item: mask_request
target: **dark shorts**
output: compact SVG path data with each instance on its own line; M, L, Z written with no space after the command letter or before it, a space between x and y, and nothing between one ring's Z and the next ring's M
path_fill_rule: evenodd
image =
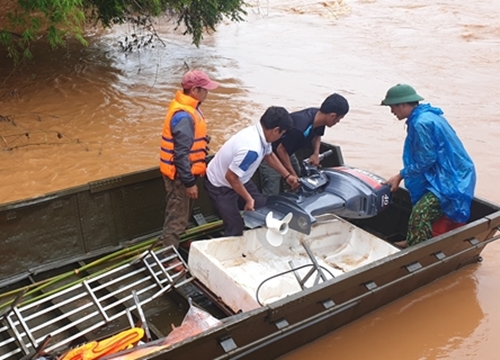
M262 193L266 198L272 195L279 195L282 190L285 183L280 174L264 161L263 161L259 168L260 177ZM301 167L299 162L296 156L293 153L290 157L290 160L294 169L296 173L300 175L301 171Z

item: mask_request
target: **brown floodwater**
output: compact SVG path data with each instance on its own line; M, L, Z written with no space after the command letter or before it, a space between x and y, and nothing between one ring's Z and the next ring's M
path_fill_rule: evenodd
M1 52L0 60L0 203L15 201L110 176L158 165L159 136L167 106L187 66L201 68L222 84L203 104L214 151L236 131L256 121L269 105L280 105L292 110L318 105L330 93L339 92L349 99L351 111L340 123L326 132L325 140L341 144L346 163L389 177L399 170L405 129L380 102L389 87L400 82L411 83L431 104L442 108L476 163L478 178L476 195L500 204L500 128L499 123L500 83L496 76L500 70L500 4L490 0L417 0L410 2L391 0L342 0L319 2L303 0L249 1L247 21L239 24L224 22L213 35L207 35L199 48L190 45L190 39L173 32L171 23L163 22L156 26L164 42L124 54L118 44L134 30L127 27L89 34L90 46L86 48L71 43L69 49L48 52L42 44L35 47L35 63L16 72ZM500 243L493 243L483 251L484 262L470 266L414 292L311 344L283 357L287 360L308 358L323 359L497 359L500 352L500 310L497 305L500 288Z

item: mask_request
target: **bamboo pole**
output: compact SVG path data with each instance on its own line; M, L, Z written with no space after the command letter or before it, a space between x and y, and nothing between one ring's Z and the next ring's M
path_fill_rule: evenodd
M158 238L153 238L131 246L128 246L115 252L111 253L83 266L56 276L19 288L0 294L0 298L12 297L23 291L26 292L24 297L34 295L50 286L95 267L110 262L114 262L105 268L94 273L49 291L41 295L35 296L22 302L18 305L25 305L82 282L85 280L99 275L106 271L111 270L133 260L133 258L140 254L146 249L156 242ZM221 230L222 223L221 219L216 221L200 225L187 229L181 236L181 242L189 241L209 234ZM14 302L14 298L0 305L0 310L2 310ZM119 258L124 260L116 262Z

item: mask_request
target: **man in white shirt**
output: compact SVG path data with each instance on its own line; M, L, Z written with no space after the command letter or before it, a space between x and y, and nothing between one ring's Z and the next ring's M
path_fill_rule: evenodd
M239 236L243 234L244 224L243 219L240 214L240 210L251 211L266 205L266 199L259 191L251 179L263 160L280 174L292 189L296 189L299 185L298 178L287 170L273 152L271 144L280 138L292 125L292 120L286 108L272 106L266 110L259 122L238 132L227 141L215 155L208 165L204 184L208 194L223 221L226 236Z

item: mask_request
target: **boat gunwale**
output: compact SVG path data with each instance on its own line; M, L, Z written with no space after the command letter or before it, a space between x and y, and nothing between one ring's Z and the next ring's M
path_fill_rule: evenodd
M241 326L249 326L245 322L261 320L277 323L293 310L294 313L301 313L301 309L308 308L313 304L327 304L332 298L332 290L334 286L337 293L353 288L353 282L361 286L366 284L376 276L377 271L381 274L397 271L415 262L415 259L432 256L446 248L448 244L469 242L469 246L464 249L437 260L432 264L419 268L414 272L408 269L406 274L397 278L389 283L378 286L373 289L366 287L365 293L338 304L330 303L331 306L324 305L323 312L315 315L321 316L354 306L362 299L393 286L412 277L417 273L431 270L437 266L441 266L461 255L472 250L479 250L478 256L489 242L497 240L498 236L494 236L500 226L500 208L497 207L497 211L449 232L435 237L419 244L360 267L319 284L311 288L303 290L260 308L237 314L227 318L222 325L175 344L166 349L145 357L144 359L160 359L170 355L174 356L187 346L196 347L205 342L215 340L220 341L231 336L231 332ZM230 358L244 351L250 344L245 344L240 347L227 352L218 358ZM425 284L435 281L453 271L449 271L442 275L430 280ZM482 241L474 235L488 233ZM422 287L419 286L404 293L406 295ZM473 239L479 240L477 244L469 241ZM254 342L261 342L260 338ZM284 329L277 330L276 334ZM381 306L394 300L390 300Z

